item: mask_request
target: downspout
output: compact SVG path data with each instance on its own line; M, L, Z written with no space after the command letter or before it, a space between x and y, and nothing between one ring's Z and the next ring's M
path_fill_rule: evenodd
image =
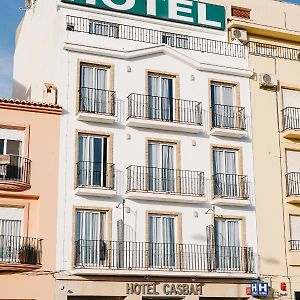
M287 278L289 282L290 297L293 299L291 283L291 279L289 275L288 261L287 256L287 243L286 232L285 215L285 211L284 200L285 202L284 191L283 181L282 179L284 174L282 169L283 163L282 161L283 155L281 147L280 130L279 113L280 115L279 106L278 90L276 90L276 104L277 116L278 136L278 142L279 150L280 166L281 186L281 197L282 211L282 215L284 234L284 239L285 245L284 249L285 255L285 263ZM274 58L274 63L275 73L277 76L277 62L276 58Z

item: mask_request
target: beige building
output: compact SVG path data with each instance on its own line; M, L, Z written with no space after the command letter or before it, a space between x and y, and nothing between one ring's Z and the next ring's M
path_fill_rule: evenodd
M49 299L53 299L55 283L54 277L55 263L57 192L57 182L59 135L61 109L58 105L8 99L0 99L0 292L0 299L46 299L44 295L49 295Z
M270 297L286 299L299 299L300 293L300 182L300 83L299 75L300 65L300 6L271 0L234 1L215 1L227 5L227 9L231 14L228 25L230 39L235 36L248 46L250 56L249 63L254 70L254 74L251 79L252 126L253 134L254 158L258 237L259 269L261 279L270 283Z

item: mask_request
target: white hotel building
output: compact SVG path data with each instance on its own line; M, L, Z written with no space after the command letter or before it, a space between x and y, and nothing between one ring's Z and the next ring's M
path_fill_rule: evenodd
M246 289L258 273L251 123L250 91L249 80L253 73L249 66L247 49L237 42L229 42L226 26L226 11L224 7L187 0L161 1L59 0L37 0L28 4L26 15L18 30L14 74L14 98L39 99L47 97L62 106L58 208L56 268L56 299L61 300L184 298L192 300L201 297L207 299L218 298L235 299L247 298Z

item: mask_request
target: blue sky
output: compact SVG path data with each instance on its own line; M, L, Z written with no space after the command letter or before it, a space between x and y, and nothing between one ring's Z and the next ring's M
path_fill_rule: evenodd
M15 31L18 24L24 14L24 11L20 11L19 8L20 7L24 8L24 0L1 0L0 19L0 97L11 97L12 74L13 64L13 56L15 44Z
M18 24L24 14L24 11L18 9L20 8L24 8L24 4L25 0L0 0L2 9L0 11L0 97L11 97L12 76L13 64L13 56L15 44L14 40L15 36L15 31ZM288 2L300 3L300 0L291 0Z

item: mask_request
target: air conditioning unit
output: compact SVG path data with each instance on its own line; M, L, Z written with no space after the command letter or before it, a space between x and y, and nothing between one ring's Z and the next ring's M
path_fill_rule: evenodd
M278 81L277 76L272 74L262 73L260 76L260 86L261 88L274 89L276 90L278 86Z
M246 30L239 29L235 28L232 28L231 31L231 40L237 39L238 40L241 42L245 43L248 42L248 35Z

